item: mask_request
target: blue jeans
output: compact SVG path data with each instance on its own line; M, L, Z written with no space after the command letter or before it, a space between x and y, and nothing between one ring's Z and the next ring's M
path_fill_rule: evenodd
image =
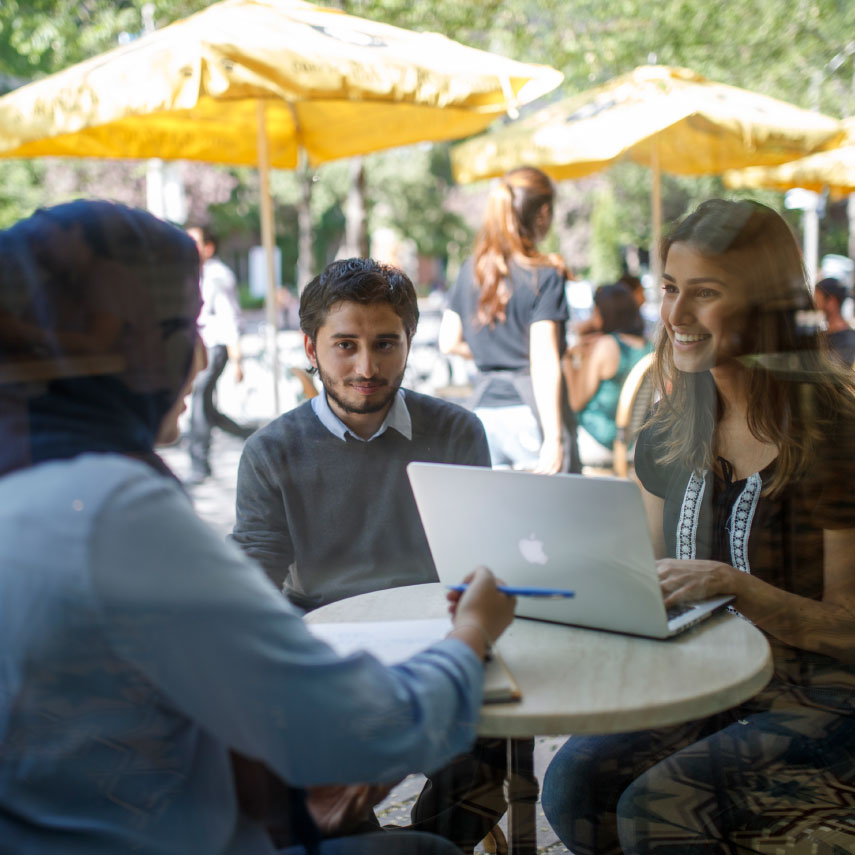
M542 437L536 418L528 406L522 404L504 407L479 407L474 411L483 424L487 438L493 467L503 467L533 469L538 463Z
M757 698L724 713L673 727L607 736L571 737L553 759L544 778L542 800L544 812L561 841L576 855L745 855L749 853L808 852L826 855L855 851L855 821L851 800L855 787L855 697L850 688L796 685L774 680Z

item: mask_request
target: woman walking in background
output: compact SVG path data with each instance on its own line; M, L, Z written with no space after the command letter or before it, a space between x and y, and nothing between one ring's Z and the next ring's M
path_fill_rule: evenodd
M631 369L649 349L643 335L644 324L635 295L626 287L619 283L600 287L594 295L594 323L600 332L586 335L566 353L562 362L568 387L570 406L577 415L579 456L583 465L594 466L608 464L612 459L612 451L617 433L615 419L622 386Z
M638 439L635 457L666 606L724 594L734 594L733 607L767 634L774 658L774 678L758 696L729 711L673 727L619 735L570 738L552 761L544 780L543 807L560 838L577 855L696 853L727 855L775 851L831 853L853 850L852 808L845 795L855 788L855 598L855 383L851 371L831 361L811 320L815 314L798 246L782 217L756 203L709 200L679 224L663 246L662 326L654 357L654 374L661 399Z
M565 347L565 326L568 316L564 286L567 272L560 256L542 254L536 247L549 231L553 215L554 189L548 177L536 168L524 166L508 172L490 192L483 226L476 241L474 255L464 263L449 299L439 333L440 351L473 358L480 373L470 404L485 424L493 465L532 469L542 473L579 471L574 422L559 362Z

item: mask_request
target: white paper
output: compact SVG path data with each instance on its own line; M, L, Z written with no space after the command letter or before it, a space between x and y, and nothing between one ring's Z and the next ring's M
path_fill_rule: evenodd
M391 621L312 623L306 624L312 633L328 643L342 656L361 650L369 652L386 665L399 664L445 637L453 626L450 618ZM497 654L487 665L485 672L484 697L485 703L517 700L522 696L516 682Z
M328 643L341 655L347 655L358 650L366 650L388 665L400 663L445 637L452 627L450 618L412 620L324 623L306 623L311 632Z

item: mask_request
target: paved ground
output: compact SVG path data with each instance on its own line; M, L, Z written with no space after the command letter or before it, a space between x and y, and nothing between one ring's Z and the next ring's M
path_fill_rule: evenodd
M234 499L237 469L243 441L216 430L213 437L211 458L212 476L200 485L189 488L198 514L224 535L231 531L234 520ZM248 337L244 344L248 358L246 367L247 383L237 386L229 365L218 387L220 406L226 413L238 419L264 420L269 414L270 390L272 386L264 371L262 346L258 338ZM404 780L377 809L381 823L406 825L409 820L409 810L422 786L423 776L413 775ZM555 837L538 804L537 830L539 852L558 855L569 852ZM161 449L162 456L180 479L189 475L189 461L186 446L183 442L169 448ZM535 752L535 771L540 780L553 753L563 742L564 738L542 738L537 740ZM280 385L280 396L286 408L300 401L299 383L288 381ZM296 335L289 335L283 341L282 351L287 359L299 354L299 343ZM297 366L303 366L303 361L297 361Z

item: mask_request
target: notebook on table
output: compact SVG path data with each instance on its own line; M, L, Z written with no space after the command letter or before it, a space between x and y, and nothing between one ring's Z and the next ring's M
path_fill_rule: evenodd
M449 617L433 619L390 621L311 623L307 625L310 632L326 641L342 656L360 650L368 651L385 664L390 665L402 662L446 636L453 626ZM522 696L519 686L495 646L491 657L485 664L483 703L496 703L521 700Z
M527 597L517 598L517 616L663 639L677 635L724 607L734 597L724 596L678 607L670 617L666 612L639 488L634 482L617 478L574 475L545 475L452 465L411 462L408 466L408 474L441 583L456 584L478 565L486 565L509 586L528 586L574 590L574 598L556 600Z

